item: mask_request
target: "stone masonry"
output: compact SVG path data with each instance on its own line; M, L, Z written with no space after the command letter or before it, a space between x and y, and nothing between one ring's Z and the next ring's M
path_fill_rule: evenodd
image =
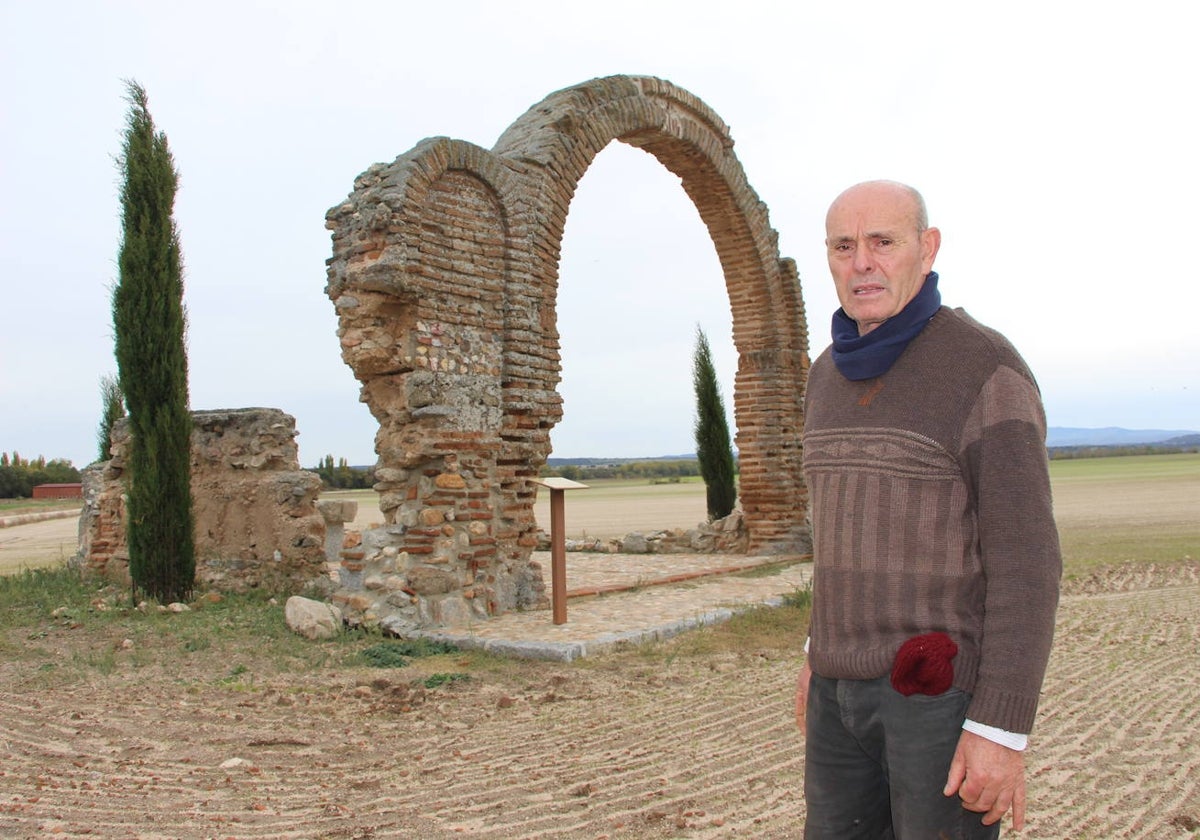
M425 140L389 164L376 164L359 176L349 197L326 214L333 241L326 291L337 313L342 356L361 383L361 397L378 421L376 487L385 524L344 555L337 601L351 620L380 621L389 615L400 629L472 614L481 618L544 603L542 573L529 559L538 539L533 510L538 472L550 452L550 432L562 416L559 343L555 313L560 243L575 187L595 156L614 140L643 149L679 178L710 232L725 275L739 360L734 392L741 500L751 553L807 551L807 493L800 470L803 396L809 362L806 322L795 263L780 257L767 209L747 182L727 126L700 99L668 82L650 77L612 76L554 92L517 119L490 150L444 136Z
M193 412L191 472L198 585L223 591L241 591L262 586L273 591L329 590L325 543L327 518L338 518L333 511L324 514L316 508L321 482L315 473L299 470L294 418L277 409L251 408ZM84 507L80 519L79 561L87 572L128 583L128 557L124 519L125 462L130 441L127 420L121 420L113 427L111 459L88 467L84 475Z

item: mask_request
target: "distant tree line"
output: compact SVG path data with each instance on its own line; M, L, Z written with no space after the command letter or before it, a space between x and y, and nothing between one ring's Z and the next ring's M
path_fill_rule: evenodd
M1117 445L1063 446L1049 447L1049 459L1056 460L1112 457L1139 455L1149 455L1191 453L1200 452L1200 437L1193 441L1176 444L1172 443Z
M626 479L673 480L701 475L697 459L657 459L604 462L593 459L581 459L581 463L564 463L542 466L541 477L556 476L578 481L606 478ZM345 458L334 459L333 455L326 455L317 466L309 469L320 477L325 489L371 489L374 484L374 467L350 466Z
M32 488L40 484L61 483L76 483L81 481L80 473L69 460L59 459L48 461L41 456L33 460L24 459L15 451L11 453L0 453L0 498L28 498L32 496Z
M543 467L540 474L544 477L556 476L578 481L585 481L589 479L666 479L701 476L699 462L695 459L652 459L607 463L569 464L549 465Z
M374 469L369 467L351 467L345 458L338 458L336 466L332 455L326 455L317 467L312 469L321 479L325 489L368 489L374 486Z

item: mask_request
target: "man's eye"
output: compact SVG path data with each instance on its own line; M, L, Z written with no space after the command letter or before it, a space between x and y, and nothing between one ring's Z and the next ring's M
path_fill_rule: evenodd
M875 240L874 245L876 251L881 252L887 252L893 249L896 244L896 240L884 238L882 239Z
M833 251L844 253L852 251L854 247L852 243L840 242L833 246Z

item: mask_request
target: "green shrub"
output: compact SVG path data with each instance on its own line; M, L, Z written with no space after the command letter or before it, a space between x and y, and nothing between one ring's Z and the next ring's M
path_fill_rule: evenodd
M470 675L465 673L436 673L427 677L423 682L424 688L431 689L444 685L452 684L458 682L464 682L470 680Z
M385 642L374 645L361 651L358 655L368 666L382 668L397 668L407 666L409 658L422 658L459 652L459 648L451 643L436 641L425 638Z

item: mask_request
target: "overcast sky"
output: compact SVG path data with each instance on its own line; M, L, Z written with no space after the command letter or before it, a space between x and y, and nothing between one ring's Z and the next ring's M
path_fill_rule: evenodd
M69 2L0 0L0 450L87 464L95 458L100 376L114 373L110 300L120 235L117 157L127 112L125 78L144 85L157 127L167 134L182 179L175 210L184 254L191 402L195 410L270 405L296 416L304 467L328 454L373 464L374 423L338 350L335 312L323 289L331 245L323 214L347 196L358 173L439 134L490 147L509 124L551 92L597 77L620 73L663 77L701 98L729 125L750 183L766 204L783 253L798 263L814 356L829 343L829 317L837 306L822 246L824 212L842 187L870 178L897 178L921 189L944 239L938 262L943 300L1009 335L1042 385L1051 426L1200 429L1200 275L1189 257L1200 225L1200 134L1195 116L1200 53L1193 45L1197 12L1184 3L966 3L738 2L471 2ZM564 238L558 310L563 347L565 418L553 434L554 456L652 456L693 451L690 367L697 324L710 338L730 413L735 364L728 302L713 245L677 179L646 153L614 143L597 158L575 194Z

